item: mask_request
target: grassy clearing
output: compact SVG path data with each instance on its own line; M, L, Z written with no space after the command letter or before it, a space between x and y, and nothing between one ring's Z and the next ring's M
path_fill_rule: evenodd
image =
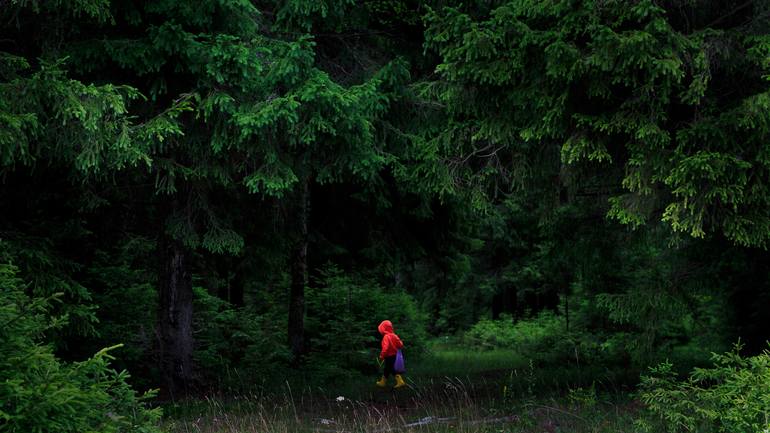
M451 377L470 376L488 374L522 368L527 365L528 360L512 350L499 350L479 351L465 350L435 346L426 356L409 367L410 373L417 377L442 377L447 376Z
M233 395L183 402L167 406L164 428L173 433L333 432L495 432L562 432L589 433L630 432L638 406L621 392L597 394L595 386L583 388L569 386L560 381L575 371L560 373L537 369L526 359L511 351L472 352L446 348L434 348L431 354L408 364L408 388L396 391L377 389L373 383L375 377L352 376L338 379L337 385L293 387L287 383L271 392Z

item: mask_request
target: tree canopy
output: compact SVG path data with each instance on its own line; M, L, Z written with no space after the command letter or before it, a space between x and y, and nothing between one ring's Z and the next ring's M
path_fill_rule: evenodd
M768 342L770 285L770 3L764 1L596 0L512 0L479 2L392 0L222 0L133 2L126 0L0 1L0 273L0 320L12 324L0 333L1 395L0 416L24 431L122 431L129 419L154 431L158 413L143 408L132 388L160 389L160 398L194 395L208 389L239 388L269 366L286 378L303 370L329 376L342 370L368 374L368 349L377 344L376 324L385 317L395 321L417 354L438 336L451 336L470 345L510 344L543 354L542 363L592 362L639 370L673 356L695 365L741 338L751 355L759 354ZM59 426L36 424L35 402L67 412ZM65 404L40 390L46 380L73 398ZM110 425L78 404L119 415Z

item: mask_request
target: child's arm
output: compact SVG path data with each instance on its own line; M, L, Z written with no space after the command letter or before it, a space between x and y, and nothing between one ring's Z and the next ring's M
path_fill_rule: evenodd
M384 359L385 358L385 354L387 351L389 347L389 339L385 336L384 336L381 342L381 352L379 357L380 359Z

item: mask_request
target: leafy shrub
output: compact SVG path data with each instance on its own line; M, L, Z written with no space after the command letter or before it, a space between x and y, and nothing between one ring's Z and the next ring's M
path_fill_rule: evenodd
M695 368L687 379L678 380L670 362L663 363L651 369L651 374L642 378L641 389L641 400L647 405L649 416L638 423L645 431L685 432L726 432L737 433L762 432L770 430L770 352L766 351L754 357L741 357L740 345L736 345L733 351L722 354L712 354L713 368Z
M308 354L303 372L318 380L342 374L350 375L351 371L370 372L377 367L373 357L379 353L380 338L377 327L381 320L388 319L394 322L396 331L405 343L408 358L423 351L426 339L423 321L412 298L403 291L389 291L368 280L345 274L335 266L326 266L320 273L320 278L313 287L308 287L305 295L307 311L305 323ZM274 385L298 373L288 368L290 356L286 342L286 310L275 305L260 312L248 307L239 308L210 294L204 288L194 287L194 305L195 361L204 385L215 385L220 388L239 389L253 386Z
M118 358L112 363L115 367L133 372L132 383L141 388L148 388L161 381L157 371L157 363L153 356L153 350L156 343L154 333L157 317L158 291L156 286L157 276L150 271L154 255L155 242L139 237L129 239L113 252L96 251L94 261L88 268L85 284L93 292L93 301L98 307L96 315L99 320L98 336L85 341L79 340L76 345L68 345L69 352L77 355L93 353L106 344L124 343L125 345L113 352Z
M281 319L278 313L261 315L247 308L238 308L228 302L210 294L204 288L194 287L194 302L195 316L194 321L195 345L194 355L196 364L201 370L200 376L208 384L218 381L217 386L228 388L241 388L255 384L260 384L265 371L275 371L287 365L290 355L285 343L286 339L286 325L285 318Z
M388 291L374 282L345 274L334 266L330 265L321 270L321 275L317 288L310 288L306 294L307 309L306 330L310 346L310 368L330 369L335 368L347 371L354 369L361 371L372 370L375 366L374 356L379 354L380 338L377 327L381 321L386 319L392 321L396 332L404 342L407 357L421 353L425 347L426 337L424 322L413 299L406 293L400 290Z
M82 265L63 257L57 250L52 239L29 236L13 232L10 240L6 238L0 240L0 263L14 263L16 275L24 280L26 289L33 297L44 298L57 294L57 303L48 306L48 311L52 314L68 317L66 322L61 323L54 329L46 330L50 336L50 343L54 345L56 350L66 346L66 339L71 338L95 337L98 333L97 329L98 321L96 314L97 307L92 298L92 294L74 275L82 271Z
M511 349L525 357L535 360L539 363L556 363L573 362L577 364L603 362L609 355L600 337L590 333L572 330L567 333L565 318L550 311L544 311L532 318L522 319L514 322L510 316L502 314L499 320L483 319L463 334L461 340L465 346L483 350L496 349Z
M40 340L45 331L62 326L67 318L53 318L48 315L52 304L60 295L56 294L47 298L29 297L22 289L22 282L16 277L17 269L9 264L0 264L0 421L3 431L24 433L67 432L79 433L84 432L116 433L127 432L146 433L159 432L157 425L160 414L159 409L147 410L141 402L153 395L147 394L140 397L126 382L129 374L112 370L109 365L111 358L106 348L84 362L64 363L55 356L50 345L43 345Z
M545 311L531 319L518 320L515 324L509 315L502 315L500 319L496 320L485 319L480 321L464 334L464 342L471 346L483 349L504 348L516 349L526 352L537 351L543 348L552 347L558 340L564 336L565 330L564 319L549 311Z

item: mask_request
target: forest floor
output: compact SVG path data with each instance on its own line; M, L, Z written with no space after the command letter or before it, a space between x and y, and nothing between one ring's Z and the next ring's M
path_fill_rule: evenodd
M612 385L619 379L609 372L572 369L540 369L511 351L468 352L436 347L430 354L408 365L407 387L397 390L377 388L374 384L376 377L349 376L341 379L332 387L307 387L302 390L293 389L288 383L282 389L263 394L240 394L180 402L165 407L164 429L172 433L244 433L267 432L371 433L404 432L514 432L526 433L545 432L605 433L632 432L640 406L623 387ZM578 385L591 380L587 387Z

